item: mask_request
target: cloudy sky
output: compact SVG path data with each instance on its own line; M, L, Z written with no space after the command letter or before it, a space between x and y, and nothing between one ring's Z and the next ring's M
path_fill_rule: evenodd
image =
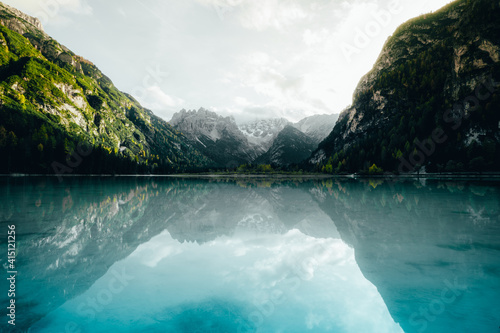
M47 33L76 53L90 60L109 76L120 90L131 93L145 106L167 120L180 109L196 109L204 107L225 115L232 114L239 123L262 118L285 117L294 122L312 114L338 113L351 103L354 90L361 77L371 69L386 40L400 24L413 17L436 10L451 1L444 0L164 0L2 0L6 3L41 19Z

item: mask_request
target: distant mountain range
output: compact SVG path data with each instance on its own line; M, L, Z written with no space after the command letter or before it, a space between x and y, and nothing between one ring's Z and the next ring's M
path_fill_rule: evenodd
M0 151L6 158L6 162L0 165L0 173L53 173L60 174L85 173L165 173L207 170L211 168L234 168L242 164L253 162L270 150L281 131L290 123L285 119L262 120L238 126L232 118L225 118L207 110L189 111L183 110L173 116L169 124L143 107L131 96L118 90L109 79L93 64L60 44L45 33L38 19L29 16L0 2ZM305 134L311 133L315 145L330 132L337 118L329 116L315 126L313 117L309 121ZM268 162L290 164L288 159L262 159ZM306 158L308 153L298 152L299 156Z
M315 140L306 134L300 131L292 125L287 125L276 137L273 141L271 146L268 151L259 157L255 162L257 164L267 164L279 166L288 166L292 164L299 164L308 158L317 146Z
M362 78L355 92L352 105L339 115L318 115L306 118L294 124L282 118L258 120L247 124L237 124L232 117L223 117L205 109L177 112L168 123L141 106L132 96L119 91L95 65L60 44L45 33L39 21L15 9L0 3L0 153L6 158L0 165L0 173L166 173L206 171L212 169L233 169L243 164L272 164L285 171L289 167L325 173L343 173L500 171L500 3L487 0L458 0L436 12L413 19L400 26L388 40L372 70Z
M291 164L297 164L306 160L333 128L339 115L319 115L306 118L294 124L283 118L265 119L243 124L238 126L233 117L223 117L213 112L200 108L199 110L183 111L174 114L169 123L177 130L187 137L193 146L215 162L221 167L227 167L232 168L245 163L264 164L271 164L277 166L287 166Z
M277 135L290 123L287 119L281 118L275 118L273 119L268 119L258 120L244 124L239 126L240 131L245 135L249 143L257 153L257 157L268 151Z
M202 108L197 111L189 111L183 110L175 114L170 122L173 127L185 135L197 149L207 156L208 156L220 166L234 167L252 160L256 158L256 153L250 146L247 139L239 129L234 119L230 117L223 117Z

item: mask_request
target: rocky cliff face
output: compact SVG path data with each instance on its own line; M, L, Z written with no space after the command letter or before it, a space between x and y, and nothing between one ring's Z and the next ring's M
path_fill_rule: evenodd
M189 111L183 110L177 113L175 113L169 123L180 130L185 132L188 137L195 140L199 136L203 136L212 141L217 141L227 134L232 134L241 138L238 128L233 117L224 117L205 109L201 108L197 111L193 110Z
M202 108L197 111L190 111L182 110L174 115L169 123L175 128L189 138L194 146L222 166L231 168L241 164L251 163L256 164L274 164L282 167L304 161L317 146L320 141L326 137L333 127L339 115L319 115L305 118L297 123L293 124L284 118L263 119L239 125L230 117L224 117Z
M411 20L399 27L388 40L372 71L362 78L354 94L353 104L342 113L332 133L320 145L310 161L322 165L331 164L334 170L352 172L365 170L374 163L390 171L410 172L426 169L430 171L467 171L498 170L500 166L498 155L500 147L500 116L497 111L500 105L497 81L500 81L500 20L500 4L484 0L473 1L459 0L434 13ZM421 147L427 144L428 150ZM434 141L434 146L427 142Z
M45 34L41 23L39 19L28 15L15 8L12 7L5 4L0 4L6 11L3 12L0 21L1 24L18 33L22 35L32 32L37 30L43 34Z
M191 140L192 144L222 167L235 167L246 162L254 160L257 154L250 145L247 139L239 129L233 117L223 117L213 112L201 108L197 111L193 110L190 111L182 110L174 115L169 123L176 129L185 135Z
M271 146L279 133L290 123L287 119L283 118L276 118L272 119L264 119L240 125L239 128L241 132L245 135L248 140L250 144L256 151L258 156L265 153Z

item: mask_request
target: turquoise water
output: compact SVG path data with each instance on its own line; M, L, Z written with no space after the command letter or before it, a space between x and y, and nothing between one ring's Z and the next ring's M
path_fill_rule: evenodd
M55 178L20 178L0 178L0 262L5 269L0 287L0 303L4 309L0 325L0 332L399 332L500 332L500 185L494 182L409 180L397 182L378 180L251 180L144 178L66 178L61 183ZM16 226L16 326L8 325L7 234L9 224Z

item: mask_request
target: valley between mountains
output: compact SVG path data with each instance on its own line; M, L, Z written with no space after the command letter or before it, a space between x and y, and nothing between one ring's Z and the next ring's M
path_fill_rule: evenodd
M68 49L46 34L39 20L0 2L0 152L5 160L0 165L0 173L63 174L165 174L187 172L228 171L301 171L331 174L361 173L494 172L500 169L500 3L486 0L456 0L438 11L415 18L403 24L389 37L372 70L363 77L353 95L352 105L342 111L338 105L331 105L331 114L309 116L294 124L285 118L261 119L246 123L237 123L233 117L225 117L204 108L197 110L180 110L168 121L157 116L128 94L118 90L110 79L90 61Z

